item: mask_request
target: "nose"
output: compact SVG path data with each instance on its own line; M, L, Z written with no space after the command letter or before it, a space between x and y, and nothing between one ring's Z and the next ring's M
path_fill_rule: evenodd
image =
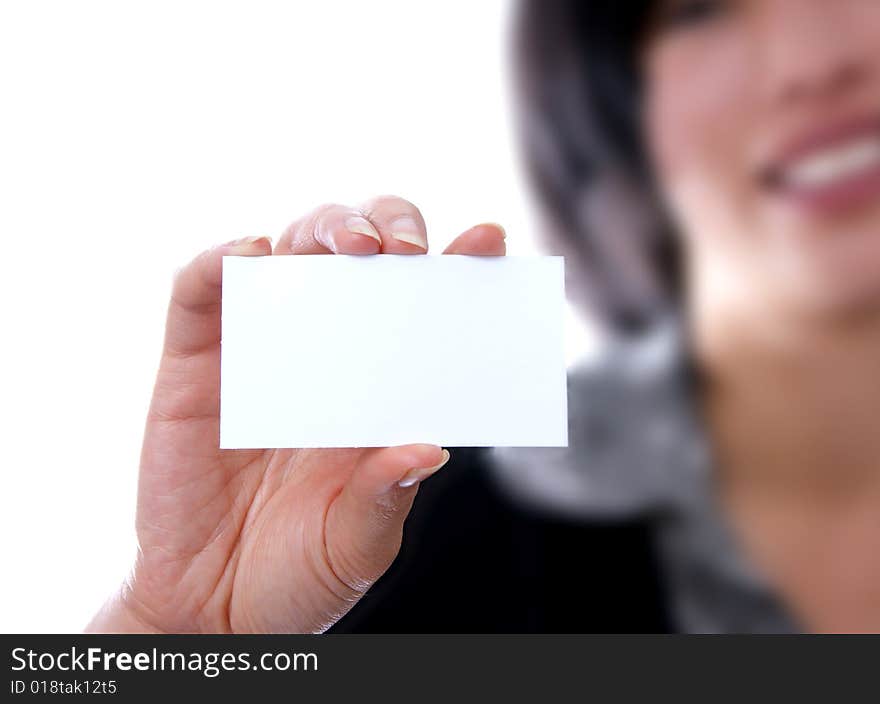
M790 104L809 102L825 102L837 98L862 80L870 64L870 43L859 40L865 33L859 29L859 11L864 9L865 0L762 0L764 10L759 17L762 61L760 65L766 92L775 101ZM874 36L874 44L880 40Z

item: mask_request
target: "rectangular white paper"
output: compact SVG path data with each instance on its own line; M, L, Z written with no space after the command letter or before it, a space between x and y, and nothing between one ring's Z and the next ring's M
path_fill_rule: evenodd
M220 448L356 447L383 446L425 442L446 446L567 446L567 406L564 349L564 269L562 257L513 257L376 255L371 256L299 255L223 258L221 409Z

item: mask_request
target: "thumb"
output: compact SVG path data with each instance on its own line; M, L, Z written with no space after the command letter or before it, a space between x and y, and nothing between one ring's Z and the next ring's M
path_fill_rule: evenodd
M418 444L388 448L372 449L363 454L351 476L328 510L325 527L327 555L331 567L338 578L356 591L364 591L387 570L399 551L403 526L417 492L418 485L445 465L450 456L448 451L434 445Z

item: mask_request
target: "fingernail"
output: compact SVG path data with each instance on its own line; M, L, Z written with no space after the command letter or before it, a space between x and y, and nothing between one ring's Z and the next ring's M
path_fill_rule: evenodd
M381 238L378 232L375 228L366 218L354 216L346 219L345 226L348 231L354 233L368 236L374 239L381 244Z
M498 223L492 222L488 222L483 224L493 227L497 229L501 232L503 238L506 239L507 235L504 227Z
M422 229L412 216L401 216L391 222L389 228L391 235L394 239L414 245L427 250L427 239Z
M447 463L450 457L449 450L443 449L443 455L441 461L437 464L431 467L425 468L415 468L411 469L399 480L398 485L403 488L408 488L426 479L435 473Z

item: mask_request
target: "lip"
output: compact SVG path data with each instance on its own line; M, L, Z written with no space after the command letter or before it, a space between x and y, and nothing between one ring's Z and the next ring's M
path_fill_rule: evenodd
M880 139L880 114L854 118L812 128L783 143L767 166L761 170L760 177L764 186L771 194L783 198L798 207L819 215L835 215L861 207L874 202L880 202L880 164L826 184L811 186L799 186L786 182L783 175L788 168L798 161L822 150L833 148L860 139L876 137Z

